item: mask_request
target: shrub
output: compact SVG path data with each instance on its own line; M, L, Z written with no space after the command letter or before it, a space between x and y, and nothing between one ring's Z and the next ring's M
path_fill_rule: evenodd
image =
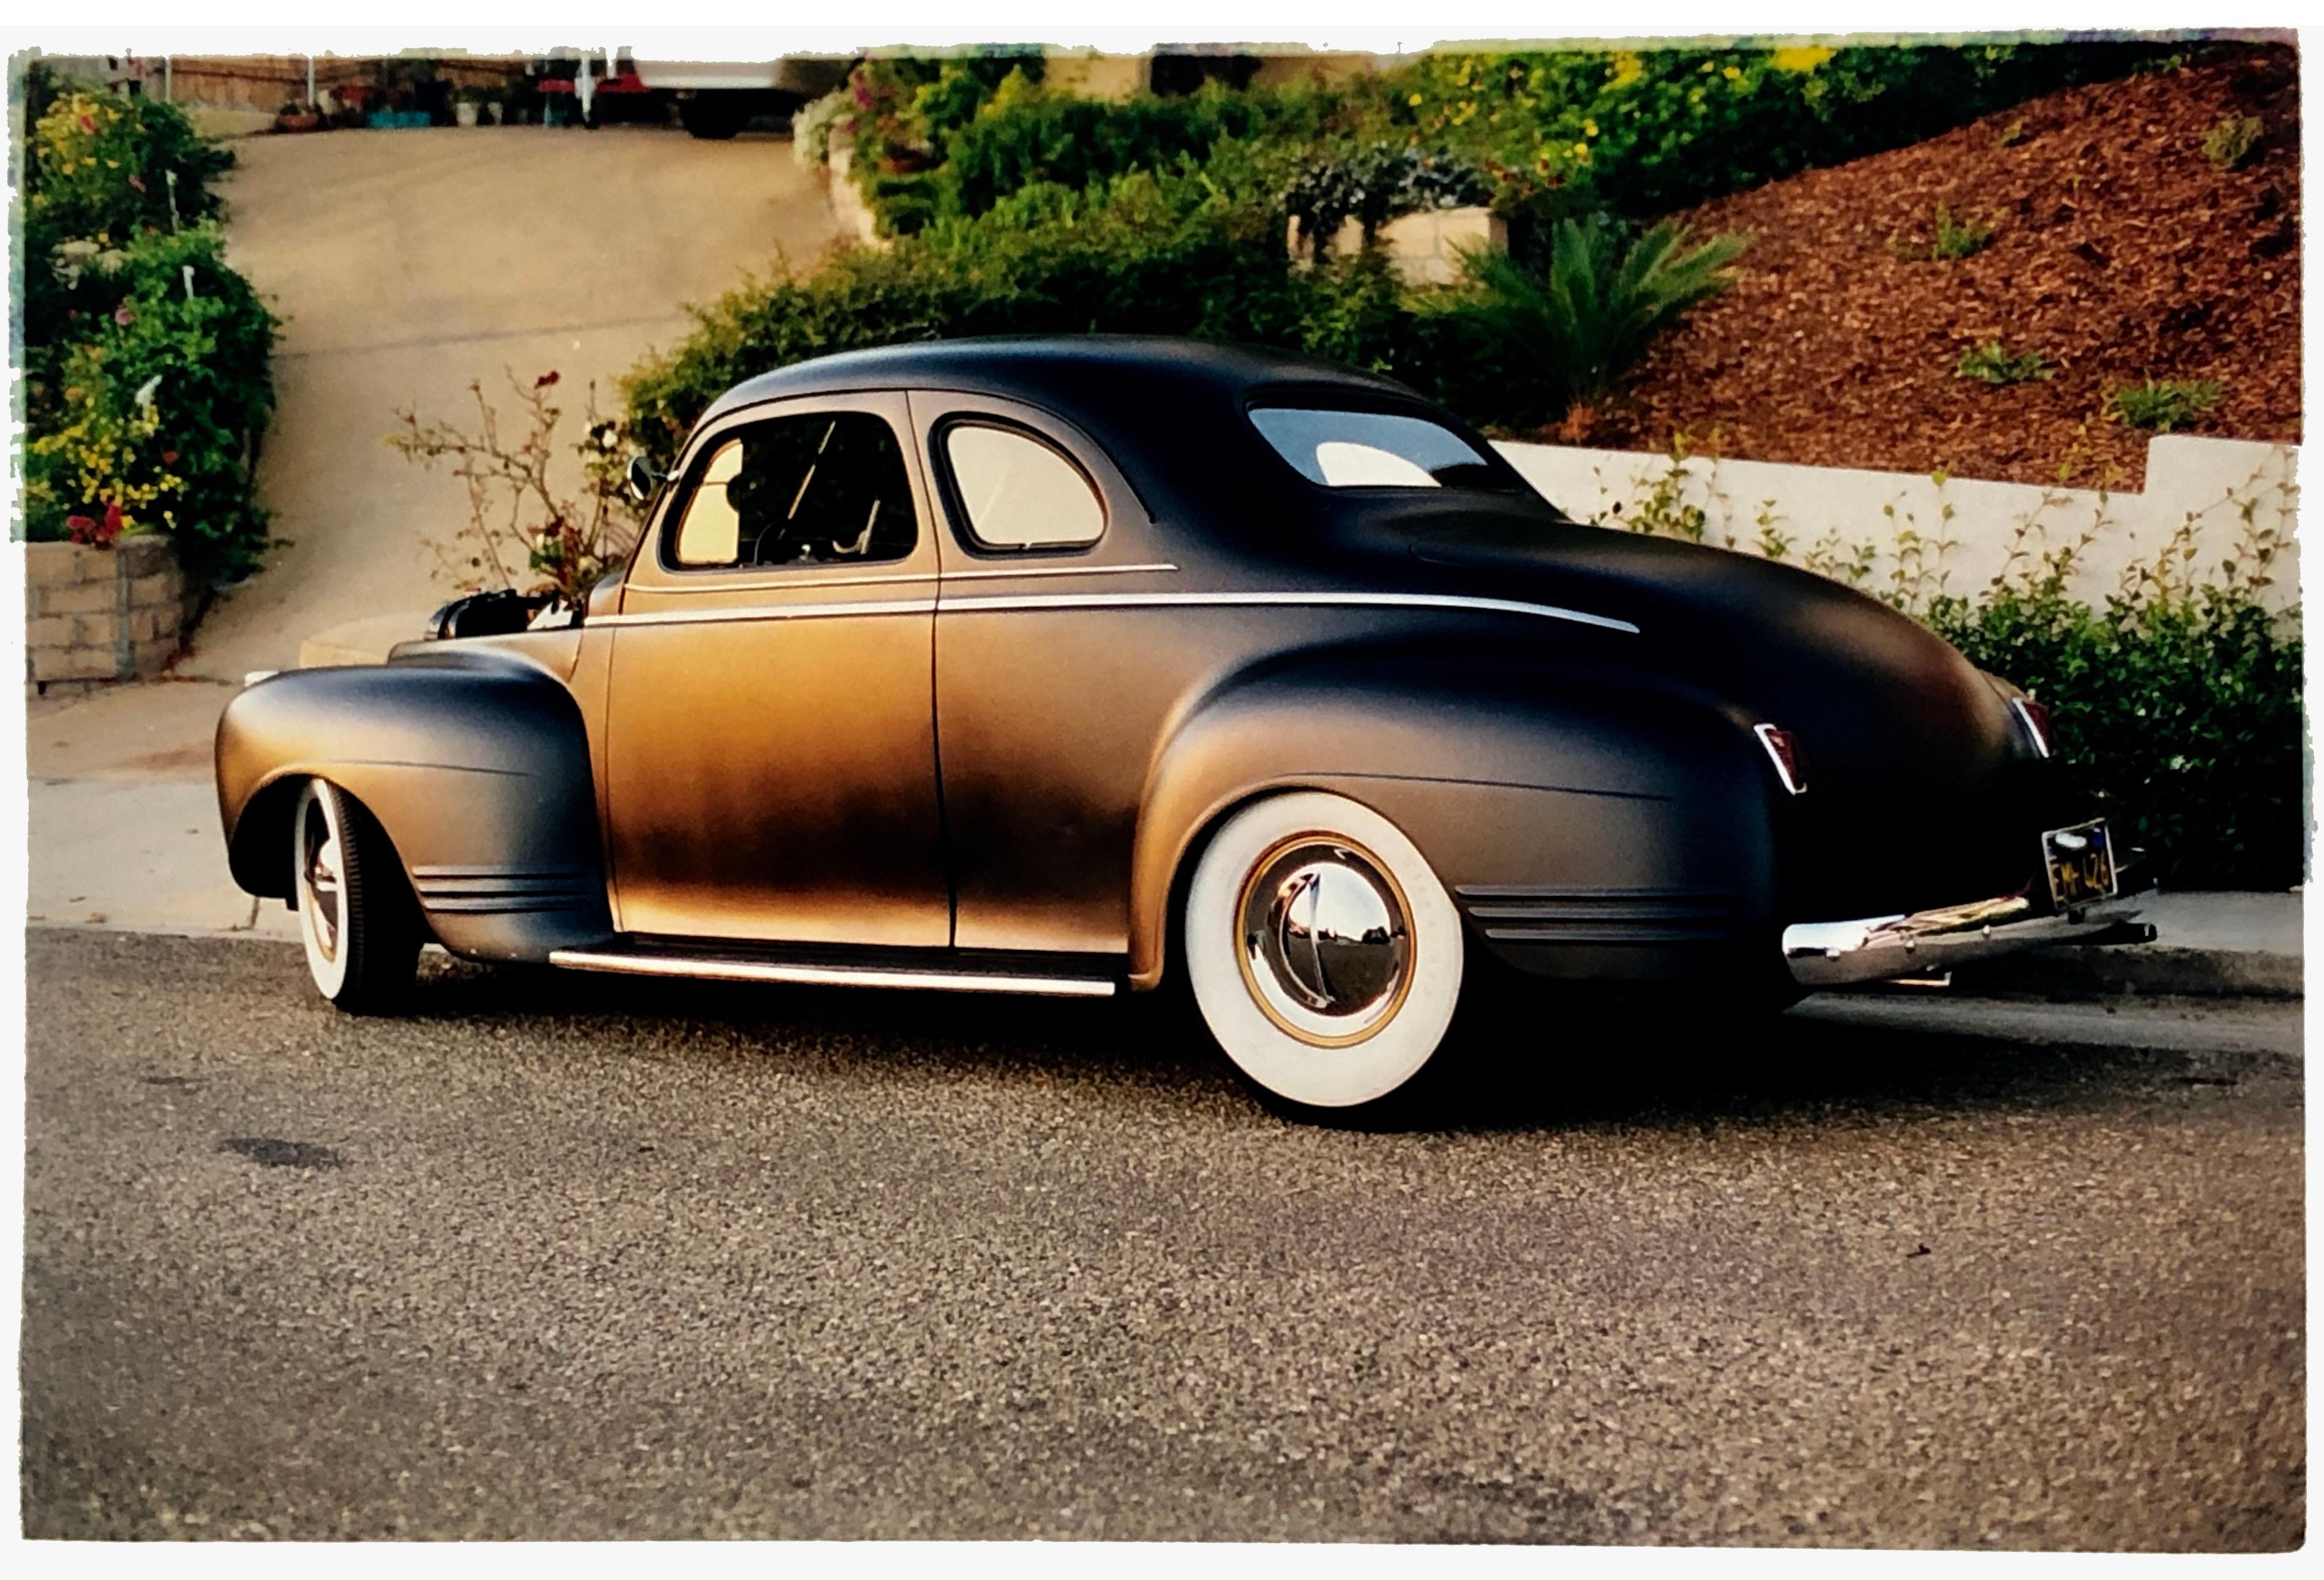
M1560 221L1552 233L1547 270L1537 274L1506 253L1470 253L1462 262L1467 289L1449 310L1477 356L1495 366L1509 393L1503 410L1551 415L1603 402L1655 336L1695 304L1731 284L1729 267L1748 245L1748 237L1726 234L1691 246L1684 226L1665 221L1630 239L1623 227L1599 216Z
M1960 598L1937 599L1929 624L1975 663L2021 684L2052 708L2058 755L2077 790L2103 796L2122 843L2149 850L2166 884L2182 887L2282 889L2301 881L2304 859L2301 692L2303 646L2297 634L2246 593L2213 587L2168 602L2115 599L2097 610L2050 590L2010 588L1974 606Z
M1508 208L1544 201L1553 215L1602 208L1648 217L1809 169L1905 145L2061 86L2120 75L2158 52L2156 45L2081 43L1764 49L1529 51L1496 54L1431 53L1380 79L1379 119L1425 145L1464 153L1498 176Z
M2216 405L2222 393L2221 386L2215 381L2150 380L2139 384L2116 388L2108 398L2106 410L2114 420L2128 426L2165 433L2191 424Z
M441 421L422 422L412 410L396 411L400 427L385 441L421 466L447 464L466 486L470 513L449 543L429 541L441 566L463 592L507 589L555 595L568 604L579 604L590 586L633 547L641 522L627 490L616 424L600 416L591 386L582 436L561 445L557 433L563 413L553 394L561 376L553 369L526 383L509 374L522 431L504 436L501 412L488 401L480 380L468 385L479 419L474 430ZM570 493L550 474L567 453L579 462L581 491Z
M134 98L79 84L54 96L34 126L26 184L27 216L65 236L123 238L141 229L212 217L220 206L209 185L234 165L233 152L200 135L176 106L147 98Z
M2202 145L2205 157L2222 171L2232 171L2246 163L2256 149L2264 130L2263 122L2256 116L2229 116L2219 121L2206 133Z
M1298 272L1285 255L1279 219L1270 208L1219 197L1200 172L1127 175L1089 190L1047 182L1027 186L980 217L945 217L885 251L844 253L811 276L788 272L749 283L697 313L697 329L670 352L637 368L624 382L624 432L658 459L667 459L709 401L742 378L815 356L899 342L986 334L1105 332L1179 334L1309 350L1383 371L1424 366L1430 329L1408 309L1393 274L1376 259L1353 259Z
M1955 377L1975 380L1997 387L2053 378L2054 372L2039 351L2008 353L1999 340L1993 340L1963 354L1955 365Z
M82 274L69 292L74 338L42 358L38 380L28 380L25 513L29 537L66 537L72 516L100 517L112 506L124 530L171 531L189 570L198 576L232 577L251 568L264 541L265 520L251 495L246 456L272 409L267 368L274 322L244 279L226 266L217 227L207 225L175 236L149 231L118 250L69 243L60 251Z

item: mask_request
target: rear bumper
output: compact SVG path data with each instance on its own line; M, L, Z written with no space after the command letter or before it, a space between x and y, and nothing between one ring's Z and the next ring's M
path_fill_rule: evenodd
M2150 887L2063 913L2035 914L2036 901L2023 893L1911 914L1837 922L1795 924L1784 929L1781 943L1785 964L1796 984L1811 989L1941 973L1967 962L2032 947L2092 941L2137 917L2153 890Z

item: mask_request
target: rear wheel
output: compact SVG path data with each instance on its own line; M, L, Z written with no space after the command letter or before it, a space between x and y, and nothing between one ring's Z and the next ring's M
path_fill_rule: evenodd
M1201 857L1187 892L1183 929L1189 982L1208 1028L1237 1067L1262 1091L1294 1112L1357 1110L1406 1089L1437 1052L1459 1001L1465 950L1459 917L1443 886L1410 840L1385 817L1344 798L1315 791L1270 797L1237 813L1220 827Z
M311 978L323 995L344 1012L359 1014L383 1013L401 1007L414 980L421 932L417 909L383 831L360 803L324 780L313 778L303 787L293 813L291 854L304 950Z

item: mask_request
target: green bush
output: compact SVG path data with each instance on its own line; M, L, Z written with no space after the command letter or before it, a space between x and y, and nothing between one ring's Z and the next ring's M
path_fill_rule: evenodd
M1462 261L1467 288L1446 311L1474 357L1506 392L1499 402L1499 414L1520 423L1602 402L1657 334L1693 305L1728 288L1733 279L1729 268L1748 245L1743 236L1720 236L1691 246L1685 226L1665 220L1631 239L1619 226L1595 216L1559 221L1552 232L1547 269L1537 275L1507 253L1470 253Z
M1936 600L1928 623L1978 665L2022 685L2052 709L2058 755L2079 790L2103 795L2121 841L2152 852L2162 881L2173 887L2283 889L2302 880L2304 863L2302 644L2295 631L2243 592L2211 587L2170 600L2112 600L2098 610L2039 588L2005 589L1974 606L1960 597Z
M670 352L639 367L624 381L625 434L659 459L668 459L701 411L724 389L746 377L818 355L900 342L987 334L1117 332L1187 335L1307 350L1367 367L1394 371L1428 366L1431 328L1411 310L1392 272L1370 256L1299 271L1290 264L1273 211L1217 195L1200 171L1120 176L1095 189L1038 182L1019 189L981 217L944 217L888 250L844 253L811 275L786 273L749 283L698 312L698 328Z
M2116 420L2126 425L2163 433L2190 425L2216 405L2222 393L2221 386L2216 381L2150 380L2137 385L2126 386L2114 391L2107 400L2107 413Z
M1640 217L1659 215L1800 171L1907 144L2061 86L2121 75L2158 53L2157 45L2076 42L1765 49L1532 51L1489 54L1432 53L1379 79L1379 116L1388 130L1471 158L1499 177L1504 208L1544 202L1554 215L1603 208Z
M231 163L231 153L200 139L172 106L77 86L53 85L32 134L24 208L24 531L30 538L106 541L120 531L170 531L195 577L228 577L252 568L265 542L265 518L253 498L248 455L272 407L268 370L275 322L244 279L226 265L209 180ZM178 171L174 218L166 172Z

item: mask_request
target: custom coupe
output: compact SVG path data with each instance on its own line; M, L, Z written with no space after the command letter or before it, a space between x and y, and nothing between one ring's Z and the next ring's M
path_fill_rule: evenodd
M1397 383L1307 358L1199 342L1093 337L943 342L830 356L749 380L714 403L652 493L640 547L576 607L505 596L454 604L381 665L290 670L247 685L219 720L216 774L232 872L245 890L293 906L316 986L343 1010L378 1012L401 1002L426 938L463 957L656 975L1096 995L1149 990L1181 971L1216 1041L1250 1081L1292 1109L1347 1109L1404 1089L1437 1051L1466 984L1484 975L1723 995L1763 1010L1825 985L1942 972L1962 959L2039 944L2132 937L2131 857L2057 780L2043 707L1897 612L1831 580L1762 559L1572 522L1471 428Z

